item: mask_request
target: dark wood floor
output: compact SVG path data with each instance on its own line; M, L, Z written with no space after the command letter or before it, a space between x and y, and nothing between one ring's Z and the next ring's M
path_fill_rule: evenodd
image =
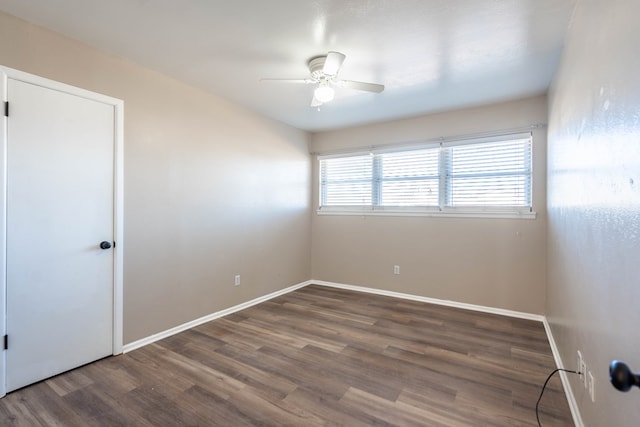
M537 322L443 307L429 304L317 286L309 286L232 315L208 323L121 356L107 358L12 393L0 401L0 426L289 426L536 426L534 407L543 382L555 366L543 326ZM574 425L557 375L550 383L541 403L542 426Z

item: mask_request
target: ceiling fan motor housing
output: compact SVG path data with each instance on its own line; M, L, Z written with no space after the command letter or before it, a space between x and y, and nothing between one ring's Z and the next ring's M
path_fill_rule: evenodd
M309 60L308 65L311 76L315 81L320 81L329 79L331 77L324 74L323 70L326 60L327 56L319 56L313 58Z

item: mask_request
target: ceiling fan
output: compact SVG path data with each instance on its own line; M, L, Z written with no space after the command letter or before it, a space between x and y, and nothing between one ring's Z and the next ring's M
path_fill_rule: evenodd
M384 85L350 80L342 80L337 78L338 73L346 57L343 53L330 51L327 55L317 56L312 58L308 61L308 65L311 77L304 79L261 79L261 81L271 81L291 83L313 84L317 85L311 103L311 107L318 107L332 100L335 94L334 86L369 92L379 93L384 90Z

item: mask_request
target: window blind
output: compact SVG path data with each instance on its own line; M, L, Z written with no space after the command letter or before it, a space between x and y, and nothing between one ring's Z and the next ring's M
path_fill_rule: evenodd
M517 206L522 207L531 206L531 138L515 140L453 146L443 148L446 165L446 206Z
M337 155L319 158L320 166L320 209L357 207L368 210L385 210L419 208L442 210L451 209L531 208L532 141L531 133L515 135L447 142L436 146L416 147L395 151L365 154Z
M369 155L361 155L357 156L353 156L334 158L321 161L321 206L367 206L372 204L373 174L373 157Z
M438 206L439 198L439 148L391 153L378 155L380 166L380 196L379 205L384 206Z

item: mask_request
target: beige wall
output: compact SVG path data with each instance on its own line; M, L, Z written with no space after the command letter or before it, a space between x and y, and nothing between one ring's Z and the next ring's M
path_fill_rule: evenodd
M576 350L581 350L596 383L596 400L593 404L576 376L570 376L570 382L586 426L636 426L640 417L640 389L624 394L615 390L608 382L608 365L614 359L626 360L633 369L640 372L640 350L638 330L640 323L640 161L640 82L638 75L640 68L640 28L636 20L640 13L640 3L636 0L616 0L608 1L580 0L577 5L559 69L549 97L550 121L549 131L548 278L547 315L565 367L575 368Z
M125 103L125 189L124 338L125 344L208 314L309 279L310 274L310 159L306 133L266 119L217 97L188 86L175 80L0 13L0 64L9 67L122 99ZM234 274L241 274L242 286L233 287Z
M540 314L544 312L546 272L546 189L545 185L546 163L546 128L534 131L534 209L539 213L536 220L527 220L413 217L345 216L312 215L312 275L314 279L375 288L467 303ZM540 97L477 108L315 134L311 138L311 151L319 153L351 147L357 147L515 128L538 123L546 123L547 115L546 97ZM314 161L313 202L316 210L318 197L317 165ZM401 267L401 275L393 275L393 264Z

